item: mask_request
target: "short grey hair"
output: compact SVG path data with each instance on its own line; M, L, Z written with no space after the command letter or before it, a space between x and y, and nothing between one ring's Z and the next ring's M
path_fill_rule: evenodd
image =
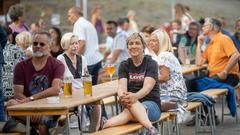
M215 30L219 32L220 31L221 31L222 24L221 24L220 20L219 20L215 18L205 18L205 22L208 22L212 24Z
M19 17L23 16L25 11L23 10L25 10L23 6L24 5L18 4L14 4L16 5L12 5L9 9L8 13L12 21L14 22L18 21L18 17Z
M46 35L47 36L49 45L50 45L51 40L51 36L48 32L44 31L39 31L35 33L34 36L35 37L37 35Z

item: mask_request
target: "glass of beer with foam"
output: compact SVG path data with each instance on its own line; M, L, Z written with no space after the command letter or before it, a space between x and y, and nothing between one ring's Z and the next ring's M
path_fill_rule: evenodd
M84 76L83 77L83 82L84 96L92 96L92 76L90 75L86 75Z
M64 89L63 87L64 91L64 96L67 97L71 97L72 95L72 77L70 76L66 76L68 77L64 77L63 81L64 85Z

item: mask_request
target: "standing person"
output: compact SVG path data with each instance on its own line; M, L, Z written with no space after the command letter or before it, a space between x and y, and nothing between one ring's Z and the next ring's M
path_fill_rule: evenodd
M22 61L18 63L15 67L14 72L13 86L14 92L14 99L8 101L7 106L25 103L39 99L46 98L52 96L57 96L61 88L63 75L64 71L64 65L58 60L50 56L50 44L51 38L49 33L43 32L39 32L34 36L33 47L32 45L33 53L33 57ZM57 121L57 117L51 116L31 116L31 122L36 124L40 134L45 135L50 134L48 129L55 126Z
M56 58L58 58L56 57L64 52L62 47L61 46L60 42L62 37L61 30L59 28L55 27L51 27L49 30L49 34L50 33L52 39L51 44L51 52L50 52L53 57Z
M136 12L133 10L129 10L127 14L127 18L129 19L129 28L128 33L131 34L137 32L139 32L138 26L135 20L136 16Z
M8 26L12 29L13 35L13 44L15 44L15 39L16 35L24 31L29 31L29 29L27 25L25 23L25 11L24 7L20 4L15 4L17 5L12 5L9 9L8 13L12 21L12 23Z
M9 99L13 98L14 94L13 87L13 73L15 65L19 62L27 58L27 56L23 49L18 45L13 44L11 43L12 35L12 30L8 27L6 27L5 30L7 32L8 36L8 40L6 45L3 51L4 59L5 63L4 64L3 71L4 71L2 75L3 85L4 94L5 100L9 100Z
M3 49L5 46L7 42L7 35L3 28L2 27L1 25L0 28L0 121L5 121L5 117L4 104L3 88L2 87L2 67L4 63L3 50Z
M98 73L102 65L101 64L103 57L99 51L98 42L97 32L93 25L94 24L92 24L84 18L80 8L76 7L73 7L68 10L68 19L73 25L74 23L73 32L73 33L77 35L79 38L79 45L78 52L79 54L83 54L86 58L88 62L88 70L89 72L92 76L92 81L93 85L97 85Z
M157 135L157 129L152 125L151 121L157 121L160 117L160 101L158 79L158 70L157 63L148 56L144 55L144 49L146 44L142 36L138 33L133 33L127 40L127 45L129 53L132 57L122 62L119 68L119 74L118 72L119 79L118 94L120 103L123 107L123 111L119 115L115 116L107 121L103 118L101 122L101 128L105 128L112 127L125 124L129 122L129 121L141 123L147 130L149 135Z
M100 44L104 42L103 39L104 41L104 31L105 33L104 28L104 24L101 16L102 10L102 8L99 4L93 11L91 18L91 22L95 27L97 31L99 43Z
M179 3L178 2L175 6L175 19L180 20L181 20L182 30L182 31L186 32L188 29L189 23L194 19L189 15L191 14L186 14L186 11L184 5L183 5Z

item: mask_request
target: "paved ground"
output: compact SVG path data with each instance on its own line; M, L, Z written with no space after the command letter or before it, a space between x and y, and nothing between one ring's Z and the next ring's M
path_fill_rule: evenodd
M225 116L224 118L224 122L219 124L216 128L216 135L240 135L240 120L239 123L236 123L236 119L230 116ZM181 124L180 127L181 135L194 135L195 133L195 126L186 126L183 124ZM220 119L221 113L221 104L218 102L216 105L216 110L219 117ZM79 131L75 128L76 129L71 129L70 133L72 134L70 135L78 135L79 133ZM107 112L111 112L110 109L110 107L107 107ZM238 107L238 116L240 116L240 110ZM208 134L210 135L210 133L202 133L202 135L206 135ZM228 112L228 110L226 106L225 107L225 112ZM73 118L73 122L74 121L77 119Z

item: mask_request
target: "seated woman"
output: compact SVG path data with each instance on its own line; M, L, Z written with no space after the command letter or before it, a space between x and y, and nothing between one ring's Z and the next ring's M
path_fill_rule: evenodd
M64 34L61 40L61 45L65 52L57 57L64 65L65 67L64 77L71 77L73 78L72 83L72 89L75 90L79 89L83 87L83 81L82 77L87 70L87 62L84 56L78 55L77 52L79 44L78 39L78 37L72 33L67 33L65 34ZM100 124L101 112L101 106L99 105L89 106L87 104L87 108L89 109L93 108L93 111L92 111L94 115L90 115L94 117L89 119L94 121L95 122L90 124L95 127L91 130L94 130L99 129Z
M144 51L146 44L142 36L138 33L134 33L127 39L127 43L128 51L131 57L124 61L120 64L118 76L119 78L118 92L119 100L123 108L123 112L116 116L106 121L102 118L101 124L101 128L106 128L125 124L130 121L137 122L141 123L145 128L147 128L150 135L154 135L157 134L157 128L153 127L151 121L157 121L160 117L160 104L159 87L157 82L158 80L158 70L157 63L153 60L152 60L150 56L144 56Z
M174 56L172 47L170 39L168 35L164 30L158 29L151 34L149 46L153 53L155 54L150 54L154 57L156 57L158 64L160 73L158 78L160 87L161 105L162 111L167 111L166 108L173 109L175 109L181 105L184 107L188 106L187 105L187 90L183 76L181 72L181 66L177 58ZM172 101L173 103L172 107L170 106L169 101Z

